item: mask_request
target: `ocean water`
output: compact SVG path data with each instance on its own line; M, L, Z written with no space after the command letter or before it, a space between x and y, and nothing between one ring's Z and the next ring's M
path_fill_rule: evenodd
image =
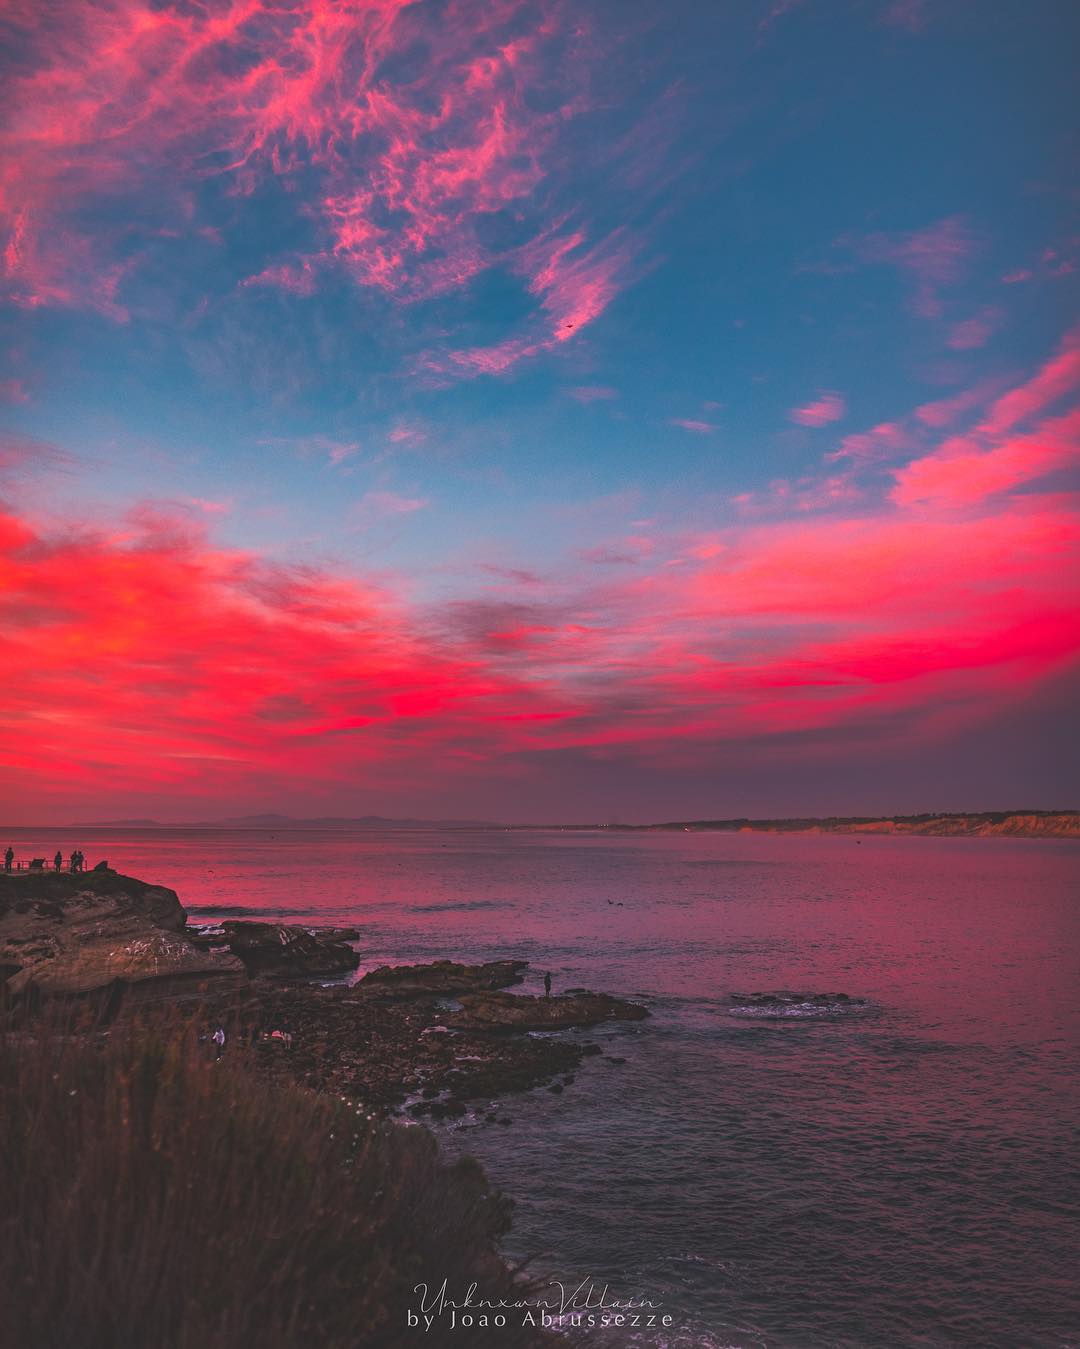
M89 858L176 888L193 917L262 916L359 925L364 969L383 963L521 956L534 962L528 992L551 970L556 990L582 986L646 1000L651 1020L584 1033L603 1044L608 1057L587 1059L567 1091L508 1098L513 1127L442 1128L445 1148L473 1153L517 1202L508 1252L571 1288L591 1279L614 1298L647 1297L674 1320L671 1330L631 1332L629 1342L663 1349L936 1346L1023 1349L1080 1345L1080 1099L1080 846L1069 841L588 832L332 832L11 830L20 857L82 846ZM845 993L862 1004L732 1006L731 994L776 990ZM613 1343L583 1330L572 1343Z

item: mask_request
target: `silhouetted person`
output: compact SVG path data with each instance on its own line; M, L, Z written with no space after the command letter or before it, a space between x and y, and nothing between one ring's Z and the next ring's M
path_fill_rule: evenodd
M70 856L69 868L72 873L75 873L78 869L78 852L74 849Z
M4 855L5 871L10 872L12 869L14 858L14 849L9 845Z
M54 857L54 870L59 873L62 870L63 860L62 852L58 849Z
M545 997L550 997L551 993L552 981L550 971L544 975L544 981Z

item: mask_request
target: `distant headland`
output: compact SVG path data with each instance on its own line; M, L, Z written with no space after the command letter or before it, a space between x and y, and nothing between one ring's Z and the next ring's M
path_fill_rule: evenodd
M819 834L833 833L989 837L995 836L1080 838L1080 811L1017 810L1001 812L935 813L901 816L847 816L759 819L687 820L641 825L621 825L558 826L572 829L587 828L620 831L745 832L762 833Z

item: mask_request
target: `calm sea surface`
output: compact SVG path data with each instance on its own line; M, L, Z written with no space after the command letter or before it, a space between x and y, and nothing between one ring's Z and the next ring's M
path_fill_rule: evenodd
M82 846L90 859L175 888L193 916L253 915L360 925L365 969L384 963L519 956L533 961L532 992L550 969L556 989L581 986L647 999L651 1021L587 1033L625 1063L587 1059L570 1089L508 1099L514 1125L444 1131L447 1149L472 1151L518 1203L509 1252L572 1285L592 1276L616 1295L662 1299L678 1329L636 1341L660 1347L976 1346L1021 1349L1080 1345L1077 1056L1080 1045L1080 844L1048 841L683 834L440 832L68 831L8 831L20 857ZM732 1016L730 993L782 988L866 998L867 1007L833 1015Z

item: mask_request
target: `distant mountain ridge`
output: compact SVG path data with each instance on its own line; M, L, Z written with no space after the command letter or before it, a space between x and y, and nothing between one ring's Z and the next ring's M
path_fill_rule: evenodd
M447 819L432 820L413 818L395 818L370 815L359 817L294 817L282 814L268 813L227 818L211 821L163 822L151 819L124 819L85 821L65 826L69 828L229 828L296 829L334 828L349 829L381 828L419 829L430 828L495 828L491 822Z

